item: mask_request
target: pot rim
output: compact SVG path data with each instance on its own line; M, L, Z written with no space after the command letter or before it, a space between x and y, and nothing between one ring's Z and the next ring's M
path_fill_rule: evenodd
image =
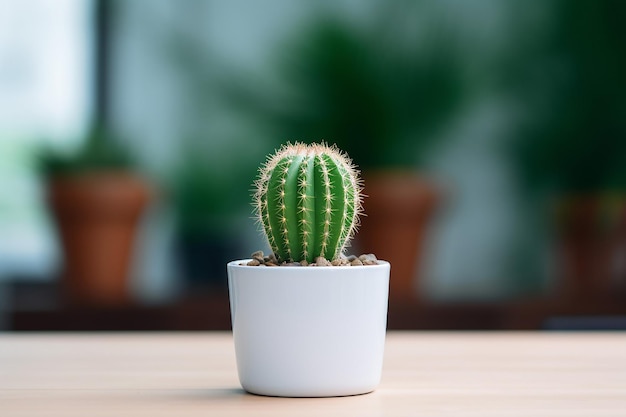
M272 267L267 267L263 268L259 266L255 266L241 265L241 263L247 263L253 259L249 258L245 259L234 260L227 263L227 267L240 268L258 268L265 271L268 268L273 268L279 270L293 271L298 269L298 271L311 269L314 270L344 270L369 269L379 269L388 267L390 264L388 261L377 259L378 265L360 265L354 266L350 265L334 266L318 266L314 267L302 266L294 266L284 265Z

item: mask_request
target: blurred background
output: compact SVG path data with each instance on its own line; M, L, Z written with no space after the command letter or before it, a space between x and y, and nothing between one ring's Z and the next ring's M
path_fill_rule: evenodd
M0 0L0 330L197 330L230 328L225 262L269 250L252 217L249 192L259 164L284 141L328 141L347 151L363 171L367 214L351 252L372 253L392 263L389 329L626 329L626 27L626 2L618 0L445 0L233 1L174 0Z

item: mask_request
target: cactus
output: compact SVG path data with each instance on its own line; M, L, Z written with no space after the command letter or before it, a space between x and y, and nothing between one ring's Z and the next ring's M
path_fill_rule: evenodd
M330 260L338 259L356 231L362 209L362 188L358 173L350 158L335 146L329 146L325 143L308 145L300 143L290 144L289 142L268 158L266 163L260 168L258 179L255 183L254 203L258 220L276 257L281 261L306 261L310 263L320 256Z

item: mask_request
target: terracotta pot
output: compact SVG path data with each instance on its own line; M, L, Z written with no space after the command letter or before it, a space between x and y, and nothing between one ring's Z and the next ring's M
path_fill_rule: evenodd
M149 193L147 185L137 177L126 173L106 172L54 178L48 182L48 197L51 210L55 218L63 251L63 284L65 292L72 303L109 305L122 304L129 301L128 280L129 265L132 257L134 239L138 221L149 199Z
M587 300L591 299L602 300L613 297L624 283L619 281L624 275L625 270L623 261L626 257L626 201L622 196L609 198L605 196L589 194L569 196L561 199L556 203L557 241L557 289L562 297L572 300Z
M439 198L434 186L429 182L416 176L414 172L406 171L364 173L365 198L364 207L366 216L362 217L362 224L357 236L357 244L360 251L373 253L378 257L389 261L392 266L390 284L390 300L413 301L417 299L418 277L424 237Z

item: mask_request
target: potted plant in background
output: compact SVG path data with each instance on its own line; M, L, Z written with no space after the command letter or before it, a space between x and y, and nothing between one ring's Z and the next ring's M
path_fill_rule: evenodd
M245 186L251 174L240 168L234 169L236 165L228 155L218 155L214 158L207 157L205 152L187 144L173 177L171 188L176 220L175 246L183 281L188 293L196 293L200 291L213 291L225 293L227 280L223 265L243 250L237 231L240 208L246 206L238 193L231 192L235 188Z
M514 27L519 33L514 55L505 57L506 67L500 72L507 75L508 85L519 102L524 115L512 153L528 191L528 198L534 200L545 211L546 204L553 207L552 216L547 223L554 233L556 248L554 255L558 294L571 301L606 300L615 294L619 279L626 273L622 262L626 240L626 57L622 49L626 38L622 23L626 16L626 3L618 1L576 2L560 0L546 4L549 18L543 29L529 33L526 25ZM515 22L520 21L521 13L515 13Z
M117 305L127 303L130 299L128 284L129 265L132 259L134 240L138 223L150 197L150 188L146 181L133 172L131 158L102 127L94 127L86 139L84 145L76 154L68 155L52 152L45 153L40 160L40 168L46 184L48 204L58 232L63 256L62 284L65 294L72 303L84 304Z
M342 254L356 230L361 209L361 183L350 159L335 148L322 144L288 144L276 152L261 169L256 185L255 204L257 214L273 253L267 257L255 252L253 259L233 261L228 264L232 324L240 383L248 392L265 395L296 397L342 396L371 392L378 384L381 376L386 324L390 264L370 256L347 258Z
M245 90L229 91L229 96L243 108L273 125L278 135L284 137L325 138L350 154L363 170L368 196L364 202L368 214L364 219L355 246L365 247L394 264L389 295L395 300L415 302L416 278L424 235L441 197L440 187L421 170L428 152L435 146L439 133L458 113L467 95L464 69L457 45L450 35L440 30L425 31L422 38L406 35L402 23L409 11L386 4L380 14L380 25L363 30L337 19L328 19L317 23L294 44L287 48L278 70L282 82L286 85L284 95L278 87L264 96L258 86ZM243 83L224 83L232 88ZM389 21L399 22L389 26Z

